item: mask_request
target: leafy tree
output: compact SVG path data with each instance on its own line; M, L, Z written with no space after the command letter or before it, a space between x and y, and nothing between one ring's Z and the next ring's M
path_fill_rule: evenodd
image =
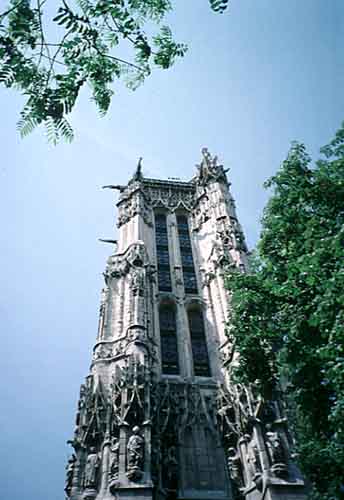
M313 484L311 499L332 500L343 498L344 442L344 148L344 123L332 142L321 150L322 158L312 168L304 145L295 142L277 174L265 184L274 191L264 212L261 238L253 266L247 274L231 273L226 281L231 294L232 314L228 333L235 343L240 356L235 376L243 381L260 380L263 393L270 393L278 378L283 383L290 406L295 409L291 418L294 424L300 463L306 476Z
M61 0L51 20L45 0L10 0L8 6L0 15L0 84L17 89L28 98L17 126L22 136L28 135L38 124L45 123L49 140L56 143L61 135L68 140L73 139L73 130L66 118L75 105L82 87L87 83L91 89L92 97L101 114L106 114L113 94L112 84L115 79L121 79L133 90L150 75L152 66L168 69L178 57L183 57L187 49L186 44L174 42L170 27L161 24L165 16L172 7L170 0ZM228 0L209 0L211 8L216 12L222 12L226 9Z

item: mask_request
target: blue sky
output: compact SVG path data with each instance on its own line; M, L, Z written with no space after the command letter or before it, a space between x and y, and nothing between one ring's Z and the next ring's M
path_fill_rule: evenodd
M274 172L285 157L292 139L302 140L315 158L319 147L328 142L344 118L344 71L343 67L344 7L342 0L232 0L229 11L221 16L209 11L207 0L177 0L170 21L178 39L189 43L190 51L172 70L155 72L140 89L133 93L121 87L117 90L108 116L101 119L85 93L73 115L76 138L71 145L50 146L39 129L23 141L16 132L16 123L23 100L13 92L0 90L1 149L2 153L0 168L1 268L0 309L2 329L2 358L0 432L0 498L15 500L62 500L67 449L65 443L72 435L79 384L87 374L96 333L102 273L110 248L97 242L97 237L115 237L113 192L100 190L103 184L125 183L134 170L139 156L143 156L145 176L191 178L202 147L206 146L228 166L238 210L250 247L257 243L259 222L267 196L261 185Z

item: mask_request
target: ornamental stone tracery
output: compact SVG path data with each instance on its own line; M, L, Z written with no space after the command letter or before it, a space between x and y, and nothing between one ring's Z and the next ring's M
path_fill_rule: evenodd
M89 375L81 386L73 438L68 442L74 450L66 466L65 494L69 500L134 500L173 500L179 499L224 500L302 500L306 498L303 480L292 458L293 441L289 432L281 395L277 390L270 401L261 399L258 386L242 386L231 381L231 371L236 361L235 348L226 329L229 303L224 284L225 273L232 268L243 273L247 267L247 249L242 230L237 218L224 167L204 148L196 176L189 182L147 179L142 174L141 158L133 177L126 186L104 186L119 191L117 224L119 233L114 254L109 257L104 274L105 285L101 293L98 332Z

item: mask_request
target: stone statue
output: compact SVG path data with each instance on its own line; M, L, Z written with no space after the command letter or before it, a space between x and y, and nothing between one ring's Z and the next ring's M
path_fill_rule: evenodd
M115 437L114 437L111 444L111 462L109 474L111 480L115 480L118 479L119 461L119 439Z
M66 492L67 498L68 496L69 498L72 485L72 483L75 465L76 459L76 457L74 453L68 460L68 462L66 466L66 476L65 487L64 491Z
M177 450L176 446L172 445L167 450L166 455L163 461L164 467L164 486L171 490L176 490L178 481L178 467L177 454Z
M285 448L282 441L281 437L278 432L268 431L266 434L266 444L268 449L272 464L285 464L287 460L287 456Z
M145 278L145 270L142 268L134 268L132 271L131 282L131 286L134 294L142 296L144 292Z
M261 472L261 467L259 458L259 454L257 445L252 442L248 443L247 457L247 461L249 473L253 481L256 481L259 476L260 476Z
M97 483L97 475L100 463L99 462L99 457L94 447L91 447L87 459L85 467L85 473L84 484L86 488L94 488Z
M233 481L238 489L243 487L242 466L240 457L238 453L235 448L232 447L228 449L228 465L230 476Z
M133 434L131 436L128 441L127 448L128 477L133 480L138 479L142 476L142 471L144 459L144 439L139 433L140 430L138 426L134 426L132 430Z
M207 148L202 148L201 152L203 157L201 164L196 166L199 170L198 179L198 185L204 186L211 181L218 181L227 182L226 177L226 170L224 170L223 165L218 164L218 160L217 156L212 157Z

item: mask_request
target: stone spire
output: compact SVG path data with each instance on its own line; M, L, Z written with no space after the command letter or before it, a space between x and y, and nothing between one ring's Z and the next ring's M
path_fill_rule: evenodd
M139 182L143 180L142 167L142 162L143 158L141 157L140 156L135 172L131 181L134 182Z

